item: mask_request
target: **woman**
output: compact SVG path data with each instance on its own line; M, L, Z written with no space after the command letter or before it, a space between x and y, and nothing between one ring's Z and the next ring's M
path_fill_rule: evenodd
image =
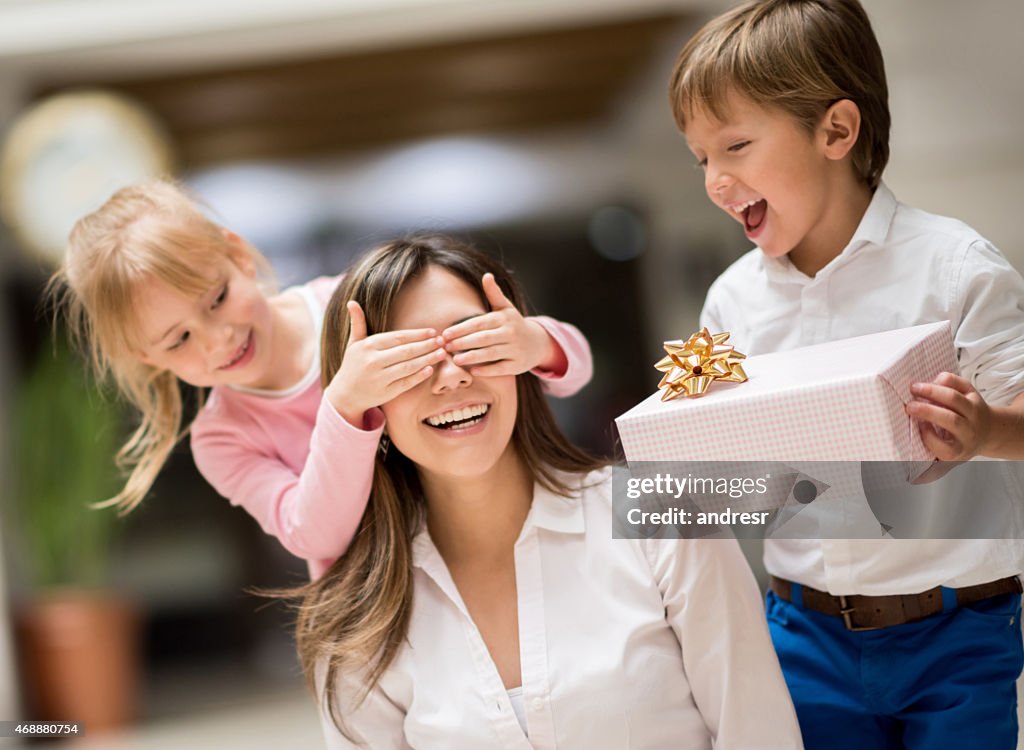
M319 581L309 586L299 616L298 645L305 670L314 677L330 748L615 748L788 748L801 746L795 716L768 636L756 585L734 540L612 540L611 471L570 444L561 434L534 378L506 375L474 377L450 357L438 363L426 381L383 405L389 443L378 453L369 505L351 548ZM341 365L352 319L365 322L369 333L401 328L462 326L467 337L488 327L487 316L511 302L522 312L523 302L509 275L496 261L448 237L422 237L381 246L356 264L330 302L325 321L322 376L326 383ZM489 333L480 333L476 345L486 347Z

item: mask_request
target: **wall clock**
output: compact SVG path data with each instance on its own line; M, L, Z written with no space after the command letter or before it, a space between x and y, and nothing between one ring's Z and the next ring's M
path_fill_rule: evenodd
M9 130L0 150L0 212L20 243L53 265L61 261L69 231L77 219L100 206L116 189L141 179L169 174L175 166L170 142L158 123L145 109L123 96L102 91L90 90L58 94L44 100L22 113Z

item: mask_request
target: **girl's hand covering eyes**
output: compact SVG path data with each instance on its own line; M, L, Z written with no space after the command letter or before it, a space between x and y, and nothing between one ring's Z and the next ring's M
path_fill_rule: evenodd
M538 368L562 374L568 366L564 352L539 323L523 316L504 295L491 273L483 275L482 285L492 311L449 327L442 333L447 351L453 353L455 365L467 368L475 376L517 375Z
M365 412L386 402L424 381L433 373L433 367L447 356L443 346L444 342L434 329L416 329L389 331L368 336L364 314L358 302L350 301L347 305L351 323L350 335L341 366L325 390L325 395L343 418L355 427L363 429Z

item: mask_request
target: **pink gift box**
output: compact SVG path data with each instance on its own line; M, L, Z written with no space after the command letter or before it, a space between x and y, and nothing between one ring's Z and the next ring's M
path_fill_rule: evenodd
M934 457L922 444L918 426L905 414L912 382L932 381L942 371L958 372L949 323L940 322L747 358L742 365L749 379L747 383L714 383L704 396L662 402L660 390L615 420L627 461L931 461ZM729 341L742 353L744 341Z

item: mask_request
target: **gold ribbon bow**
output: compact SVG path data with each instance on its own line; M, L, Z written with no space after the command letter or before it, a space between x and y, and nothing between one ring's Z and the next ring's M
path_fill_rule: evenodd
M666 401L682 396L689 397L698 397L705 394L713 382L718 381L741 383L747 381L747 377L740 363L746 356L726 343L731 335L727 332L711 334L706 327L690 336L687 341L677 340L663 342L667 356L654 365L657 370L665 373L657 387L664 389L661 400Z

